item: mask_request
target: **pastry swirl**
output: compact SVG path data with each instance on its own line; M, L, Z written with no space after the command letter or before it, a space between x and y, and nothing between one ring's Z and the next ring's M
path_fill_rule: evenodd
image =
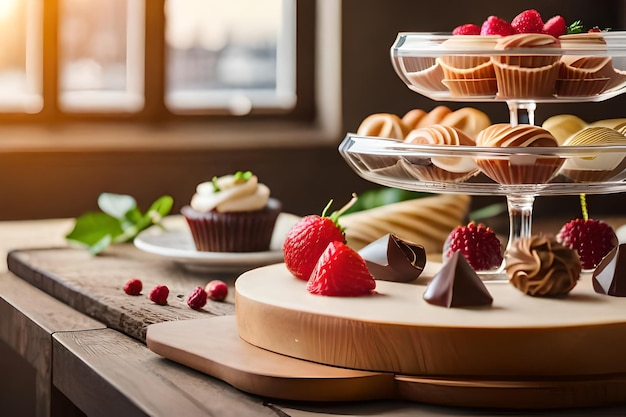
M552 134L545 129L535 126L522 124L515 126L504 123L491 125L479 133L476 139L476 146L501 147L545 147L558 146L558 143Z
M519 238L508 248L505 254L505 269L510 283L525 294L533 296L548 297L554 297L566 295L574 288L578 281L582 269L580 260L575 250L568 248L557 242L554 236L536 235L528 238Z
M497 50L505 50L519 48L552 47L560 47L560 41L552 36L551 35L535 33L521 33L503 37L499 39L494 48Z
M386 113L377 113L369 116L363 120L358 128L357 135L379 137L400 140L404 139L407 129L398 115Z

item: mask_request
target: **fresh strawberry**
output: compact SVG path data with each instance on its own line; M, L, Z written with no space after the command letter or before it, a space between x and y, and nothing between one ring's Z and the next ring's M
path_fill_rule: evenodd
M376 287L376 283L369 271L365 261L357 252L340 241L334 241L328 244L328 245L319 258L307 283L307 290L313 294L331 296L359 296L371 294Z
M576 218L567 223L561 228L556 237L557 241L568 247L577 251L581 261L583 269L594 269L600 262L618 243L617 237L612 227L608 224L600 220Z
M457 226L450 234L446 242L446 246L444 249L444 258L450 258L457 250L461 253L475 271L482 271L492 269L501 265L503 259L501 243L494 231L483 224L478 224L471 222L466 226Z
M452 32L453 35L480 35L481 31L480 27L474 24L465 24L455 28Z
M480 35L495 35L506 36L514 34L514 31L510 23L505 20L495 16L489 16L483 23L481 28Z
M309 215L302 218L288 231L283 244L284 260L289 271L299 279L307 281L309 279L317 261L330 242L336 241L345 242L345 236L343 228L338 223L339 216L356 200L353 198L350 203L339 211L333 212L330 216L326 216L326 213L332 203L332 199L323 211L321 216L315 215Z
M551 18L544 24L542 29L543 33L550 35L556 38L567 33L567 26L565 20L562 16L557 15Z
M543 31L544 23L538 11L533 9L529 9L524 11L519 14L511 21L511 25L515 33L542 33Z
M602 30L597 26L595 26L591 28L587 31L590 33L598 32L602 32Z

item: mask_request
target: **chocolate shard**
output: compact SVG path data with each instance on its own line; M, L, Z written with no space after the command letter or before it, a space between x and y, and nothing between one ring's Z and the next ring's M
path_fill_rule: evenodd
M424 300L430 304L449 308L454 307L466 307L489 306L493 303L493 299L486 287L482 281L463 256L457 251L449 258L438 273L433 278L428 285L423 296Z
M608 253L597 266L592 275L592 282L595 292L612 296L621 297L626 297L626 244L620 244Z
M409 282L417 279L424 269L426 262L426 255L424 247L401 239L397 236L392 234L387 234L361 249L359 253L365 261L371 274L375 279L379 280L399 282Z

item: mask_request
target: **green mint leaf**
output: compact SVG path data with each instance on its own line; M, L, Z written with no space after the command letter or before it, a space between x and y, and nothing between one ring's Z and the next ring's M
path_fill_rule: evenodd
M105 235L99 241L88 247L89 251L92 255L96 255L103 251L105 249L111 244L112 240L112 239L111 235Z
M170 213L173 206L174 201L171 196L162 196L154 202L148 210L149 216L151 212L156 212L162 217L163 217ZM160 222L159 218L157 222L153 217L153 222L156 223Z
M213 186L214 192L218 192L221 191L220 187L219 187L217 182L218 178L217 176L214 176L211 181Z
M239 171L234 174L234 178L236 182L245 182L249 180L253 175L251 171L241 172L243 171Z
M99 243L104 237L109 236L110 239L123 233L119 220L106 213L94 212L88 212L77 218L73 230L65 237L67 239L90 247Z
M102 193L97 200L102 212L89 212L77 218L73 230L66 236L67 240L79 243L88 247L90 253L96 255L112 244L127 242L133 240L139 232L154 224L160 224L161 219L169 213L173 205L173 198L169 196L162 196L153 203L148 211L144 215L139 209L134 198L130 196L108 193Z
M105 213L120 220L125 219L126 213L137 207L136 201L132 196L112 193L102 193L98 198L98 207Z

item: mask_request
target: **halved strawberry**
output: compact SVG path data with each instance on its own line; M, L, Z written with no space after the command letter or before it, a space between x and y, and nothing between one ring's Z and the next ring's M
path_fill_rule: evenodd
M337 212L333 212L330 216L326 216L326 213L332 203L332 199L323 211L321 216L317 215L309 215L302 218L290 229L285 238L283 245L284 259L286 266L291 273L299 279L307 281L310 277L315 265L322 253L330 243L336 241L345 242L345 236L343 228L339 225L338 220L339 216L357 199L354 196L350 203Z
M307 290L313 294L331 296L359 296L371 294L377 284L368 269L365 260L354 250L338 240L330 243L319 258L307 283Z

